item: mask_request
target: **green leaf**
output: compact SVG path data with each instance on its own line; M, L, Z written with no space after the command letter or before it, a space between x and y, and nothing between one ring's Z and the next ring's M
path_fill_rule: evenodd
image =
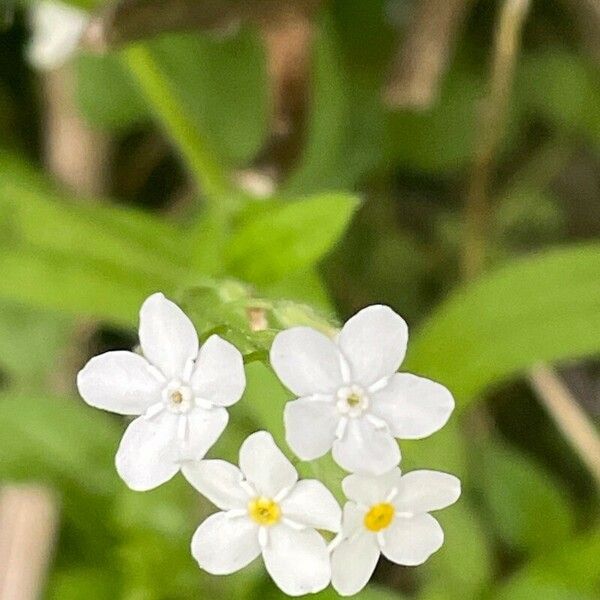
M205 131L200 130L191 117L182 101L175 83L169 80L169 75L163 69L150 49L142 44L134 44L122 51L122 56L147 103L174 142L199 186L210 199L226 199L232 194L232 187L211 143ZM217 207L224 207L224 202L212 204Z
M594 592L586 593L582 593L572 587L566 586L562 583L548 582L543 579L532 578L531 580L521 580L518 585L513 585L507 595L501 594L495 597L505 600L530 600L533 598L542 598L545 600L597 600L597 596Z
M549 47L526 56L518 72L518 89L526 108L538 117L542 116L571 136L574 131L600 145L600 117L598 116L600 108L600 80L597 67L585 58L560 47Z
M427 438L419 440L401 440L400 444L402 452L402 471L408 471L418 469L433 469L451 473L459 477L464 485L470 475L467 445L465 441L460 419L452 416L446 425L439 431Z
M229 177L232 166L246 162L256 154L263 143L267 132L269 112L268 107L269 100L264 50L256 32L243 29L238 35L222 39L200 34L175 34L163 35L146 43L131 45L123 51L122 56L148 105L173 140L190 170L209 199L220 198L210 204L215 212L225 213L235 208L237 192Z
M245 596L246 600L252 600L259 598L262 600L285 600L290 597L280 591L270 578L266 574L256 578L254 584ZM352 597L356 600L401 600L406 597L395 590L393 591L376 584L371 584ZM340 597L331 586L324 590L312 595L306 597L316 600L339 600Z
M137 267L143 266L144 260L151 259L158 261L157 265L147 267L162 273L186 266L187 244L181 242L186 238L178 228L146 212L117 205L108 201L86 198L77 198L61 190L38 170L30 166L21 157L4 153L0 158L0 227L7 227L2 233L12 242L29 241L39 247L81 253L94 258L111 261L137 261L129 263Z
M425 587L427 599L461 600L477 597L493 577L493 559L489 533L484 526L478 513L464 490L463 494L456 504L433 515L442 523L445 534L444 546L417 572ZM459 418L452 417L442 430L423 440L402 440L400 445L402 450L402 472L409 472L416 469L431 469L452 473L460 478L463 490L468 489L473 478L467 446Z
M311 269L307 271L294 273L274 283L264 287L262 290L268 298L286 298L313 305L325 311L333 312L333 305L327 289L322 279L315 269Z
M490 597L496 600L528 600L532 598L549 598L553 600L591 600L596 597L600 580L600 529L597 525L591 530L556 547L551 552L544 552L524 566L494 590ZM543 527L547 524L545 518L540 515L544 520Z
M268 129L269 107L269 91L265 52L259 33L246 27L235 34L221 37L204 33L168 34L149 41L147 45L158 66L168 79L181 102L182 107L199 130L205 132L218 154L230 164L244 164L258 152L264 141Z
M110 131L120 131L149 120L149 113L146 104L130 76L117 56L110 54L101 55L85 53L79 53L74 59L74 65L76 72L76 98L79 108L86 119L91 125Z
M508 249L539 247L554 240L559 239L566 230L566 216L557 198L540 188L523 185L513 187L504 197L498 199L494 217L493 234L500 251Z
M448 75L442 86L439 99L432 108L425 111L418 111L407 109L389 113L386 129L388 159L410 169L429 172L444 172L455 171L466 165L471 159L473 147L474 126L476 115L476 104L482 94L482 86L478 78L469 71L453 69Z
M265 284L277 281L294 272L305 270L312 266L329 251L345 230L358 204L357 198L349 194L337 193L330 193L310 197L304 200L276 204L268 211L260 211L256 216L247 218L238 228L228 243L226 250L226 263L230 272L234 275L255 283Z
M447 600L464 600L468 598L478 598L493 577L493 556L488 534L471 502L463 495L455 505L433 515L439 520L444 530L444 545L417 572L428 593L434 598L438 597Z
M40 250L34 252L19 250L0 251L0 298L14 302L22 303L36 309L50 310L72 315L86 316L105 320L121 325L135 325L141 303L150 294L158 290L168 292L169 288L160 280L132 281L128 274L67 254L52 253Z
M170 292L189 275L185 254L191 240L184 232L145 213L108 204L71 201L69 197L59 193L37 172L15 157L4 155L0 159L0 266L3 276L0 282L0 297L29 304L34 307L105 318L121 323L134 321L140 304L147 295L158 290Z
M283 451L289 454L285 438L283 418L283 412L286 402L291 399L291 394L281 383L271 369L259 361L246 365L247 385L244 398L246 403L247 414L262 428L270 432Z
M89 408L80 399L47 397L29 393L24 395L5 394L0 397L0 425L3 442L0 451L0 472L3 477L57 479L64 479L78 484L89 493L99 495L113 494L117 480L112 459L117 446L120 428L118 423L99 411Z
M360 592L352 597L356 600L401 600L407 596L400 594L394 590L388 589L376 584L370 584ZM339 600L340 596L331 588L329 588L312 596L316 600Z
M163 600L167 598L218 597L210 593L204 583L208 576L198 566L191 555L190 544L193 528L187 537L171 537L144 530L134 531L131 536L126 538L118 550L121 566L126 574L123 584L123 594L116 597L134 600ZM228 588L228 584L221 579L219 588L214 590L217 594L222 593ZM198 526L200 524L190 520L190 525Z
M492 443L488 443L481 450L481 476L477 484L491 514L493 525L502 539L509 545L518 550L534 553L542 553L563 545L570 536L574 525L571 507L559 485L542 467L526 456L501 444L497 439ZM541 514L545 523L540 526Z
M105 564L102 568L79 567L60 570L53 572L48 583L45 597L49 600L80 600L83 596L88 600L111 600L118 596L119 587L118 583L118 574L107 570Z
M79 557L93 547L98 560L104 560L113 542L113 532L109 521L114 493L121 486L114 467L114 458L121 430L119 423L100 411L87 407L81 399L48 397L31 393L21 394L8 393L0 396L0 429L3 433L0 448L0 481L42 481L56 491L61 507L61 521L68 552ZM90 520L90 514L97 516Z
M413 337L405 369L443 382L455 395L459 409L464 410L486 387L509 377L519 375L539 361L551 362L592 355L600 350L600 244L593 243L551 250L512 262L455 291L430 317Z
M72 334L72 323L62 316L38 311L32 311L20 306L3 303L0 306L0 370L6 370L12 388L16 387L29 390L42 389L47 382L48 375L59 363Z
M13 244L40 250L68 254L115 266L140 278L146 276L173 281L185 271L185 236L175 228L138 211L106 205L69 202L57 195L52 196L18 186L17 182L0 181L0 199L3 233Z

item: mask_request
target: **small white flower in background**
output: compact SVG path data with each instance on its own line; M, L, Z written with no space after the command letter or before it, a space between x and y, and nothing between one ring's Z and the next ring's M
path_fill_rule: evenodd
M32 37L28 49L28 57L33 66L41 70L49 70L57 68L63 65L75 51L89 20L89 15L85 12L67 4L46 0L34 2L30 9L29 18L32 29Z
M442 546L444 538L443 531L437 520L428 513L452 505L460 497L460 481L452 475L441 472L425 470L412 471L402 476L399 468L377 477L362 476L355 474L347 476L342 483L345 495L351 500L344 505L342 531L332 544L332 585L340 595L352 595L361 590L368 582L375 568L381 552L389 560L397 564L414 566L421 564Z
M208 518L199 526L192 539L192 554L204 570L219 575L232 573L246 566L261 554L267 570L276 584L287 594L293 596L320 591L328 585L331 577L330 558L325 540L316 530L340 531L341 509L330 491L318 480L298 480L297 471L280 450L269 433L262 431L249 435L240 448L239 468L223 460L209 460L184 465L182 471L189 482L221 510Z
M87 403L98 408L125 415L141 415L127 427L116 455L116 464L120 477L134 490L149 490L165 482L178 472L182 461L202 459L224 430L228 421L227 407L239 400L246 386L242 355L234 346L214 334L201 347L193 324L177 305L158 293L149 297L141 307L139 335L142 355L126 351L108 352L92 358L78 374L77 381L79 392Z
M362 309L345 324L335 341L309 327L295 327L279 333L273 343L270 355L272 366L283 383L299 398L286 404L284 415L287 441L291 449L303 460L312 460L321 456L331 449L335 461L347 471L381 475L400 463L400 451L394 438L415 439L426 437L441 428L447 421L454 407L452 395L445 387L428 379L405 373L396 373L406 353L408 330L406 322L389 307L377 305Z

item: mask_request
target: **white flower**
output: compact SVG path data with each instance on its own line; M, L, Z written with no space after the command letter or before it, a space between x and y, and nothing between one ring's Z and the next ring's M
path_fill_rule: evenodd
M345 495L351 500L344 505L342 531L332 545L332 585L340 595L353 595L365 586L373 573L381 552L389 561L402 565L420 565L442 546L444 537L442 529L437 520L427 513L452 505L460 497L460 481L452 475L435 471L423 470L413 471L401 476L400 469L396 468L386 474L376 477L363 476L355 474L347 476L342 483Z
M243 568L261 554L267 570L276 584L288 595L298 595L320 591L329 584L331 574L329 553L324 539L315 529L322 529L337 532L340 526L341 510L330 491L318 480L298 480L297 471L278 448L269 433L262 431L249 435L240 448L239 468L223 460L210 460L184 465L183 473L190 483L222 510L212 515L199 526L192 539L192 553L202 569L214 574L228 574Z
M242 356L234 346L213 334L200 349L194 325L177 305L158 293L149 297L141 307L139 335L143 357L133 352L121 351L108 352L92 358L78 374L77 382L80 394L90 405L120 414L141 415L127 427L116 456L117 471L129 487L135 490L149 490L165 482L178 472L182 461L202 459L221 434L229 420L226 408L239 400L246 385Z
M405 373L396 373L405 355L408 337L406 322L389 307L376 305L361 310L345 324L336 340L332 340L316 330L306 327L291 328L278 334L271 349L271 364L282 382L299 398L286 404L284 415L287 441L291 449L303 460L313 460L331 449L335 461L347 471L381 475L400 463L400 451L394 438L416 439L428 436L442 427L448 419L454 407L452 395L445 387L430 380Z
M83 11L64 3L45 0L42 0L33 4L30 10L30 20L32 28L32 38L28 50L28 58L35 67L41 70L49 70L57 68L63 65L75 51L85 28L89 20L89 15Z

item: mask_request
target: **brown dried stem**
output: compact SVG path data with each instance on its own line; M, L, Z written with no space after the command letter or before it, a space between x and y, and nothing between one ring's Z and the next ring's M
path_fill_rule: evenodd
M578 454L593 476L598 487L600 490L600 438L595 427L570 391L556 372L548 366L541 364L530 371L530 381L540 400L555 423L569 443Z
M0 599L5 600L35 600L42 597L43 584L52 554L58 522L58 507L52 493L44 487L36 485L10 485L0 489Z
M464 275L468 280L476 276L482 271L485 263L486 243L490 208L489 193L490 181L494 168L498 147L501 140L509 101L514 72L520 45L521 32L530 4L530 0L504 0L500 12L493 53L488 95L482 102L476 133L478 140L475 150L474 162L466 196L465 217L465 240L462 264Z
M44 163L49 172L68 189L76 193L78 201L85 202L87 198L102 196L107 190L111 140L108 135L91 127L80 113L75 97L76 75L72 62L61 67L41 74L44 105L43 126ZM72 390L75 369L79 366L84 347L94 328L94 324L89 321L82 321L76 325L72 342L65 355L61 357L61 365L53 374L52 379L48 382L56 393L68 393Z
M266 48L272 111L271 135L256 162L255 166L264 174L279 178L294 165L303 145L309 95L310 64L314 27L309 16L304 11L290 12L286 18L264 23L261 27Z
M61 182L81 196L91 196L104 194L106 190L107 174L110 142L107 135L90 127L79 113L75 100L75 74L71 63L60 68L43 74L42 83L44 98L44 155L47 168Z
M384 91L384 101L392 108L403 108L426 109L433 105L437 99L442 78L449 64L455 41L473 2L472 0L422 0L417 6L412 22L405 38L400 45L392 70L389 81Z
M312 15L323 0L250 0L242 1L220 0L120 0L110 4L91 20L82 40L83 45L91 50L100 52L134 41L149 38L165 32L204 30L226 31L236 27L240 22L250 22L261 25L287 19L290 13Z

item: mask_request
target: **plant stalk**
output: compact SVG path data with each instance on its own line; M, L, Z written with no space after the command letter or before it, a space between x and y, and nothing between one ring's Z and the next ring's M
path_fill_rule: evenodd
M479 275L484 268L486 257L486 241L489 225L490 207L489 188L496 161L498 148L502 137L520 43L522 28L530 6L530 0L505 0L501 8L494 46L488 95L483 101L476 130L479 140L476 146L473 167L466 194L465 215L465 242L463 247L462 270L466 279L471 279Z
M181 104L171 84L161 71L148 48L140 44L134 44L121 51L122 58L149 104L169 135L175 143L199 187L205 194L208 200L209 206L213 213L227 213L231 209L235 191L224 170L219 163L205 135L198 131L198 125L190 120Z

